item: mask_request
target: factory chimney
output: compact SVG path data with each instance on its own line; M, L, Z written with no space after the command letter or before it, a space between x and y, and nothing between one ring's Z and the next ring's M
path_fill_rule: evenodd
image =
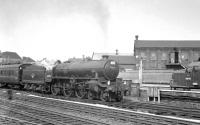
M118 55L118 49L116 49L116 55Z
M139 36L137 35L135 35L135 40L138 40Z

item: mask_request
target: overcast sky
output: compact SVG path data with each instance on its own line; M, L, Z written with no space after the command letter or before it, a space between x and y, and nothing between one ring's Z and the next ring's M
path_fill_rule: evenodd
M72 57L82 57L82 55L91 56L93 52L115 52L116 48L121 53L132 53L133 51L135 35L139 35L139 39L154 40L200 40L200 0L0 0L0 51L15 51L21 56L29 56L36 60L44 58L66 60Z

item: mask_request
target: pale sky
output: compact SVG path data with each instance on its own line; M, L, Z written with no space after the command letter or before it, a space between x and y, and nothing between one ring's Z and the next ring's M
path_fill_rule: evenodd
M15 51L21 56L29 56L36 60L39 60L43 58L54 59L59 59L63 61L73 57L92 56L93 51L94 52L114 53L117 48L120 53L133 53L135 35L139 35L139 39L152 40L200 40L200 0L0 0L0 51Z

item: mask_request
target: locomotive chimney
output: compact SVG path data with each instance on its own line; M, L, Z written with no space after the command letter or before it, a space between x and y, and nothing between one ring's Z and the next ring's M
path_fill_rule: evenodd
M135 35L135 40L138 40L139 36L137 35Z

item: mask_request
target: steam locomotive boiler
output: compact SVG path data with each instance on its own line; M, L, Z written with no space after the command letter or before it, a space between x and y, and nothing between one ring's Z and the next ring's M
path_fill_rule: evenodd
M51 89L52 94L56 95L60 93L62 93L66 96L70 96L74 94L79 98L87 98L94 99L94 98L103 100L104 101L110 101L113 99L117 99L115 100L119 101L123 98L122 91L122 81L118 79L117 78L119 71L119 67L117 63L115 61L111 60L94 60L90 61L83 61L79 62L65 63L59 64L53 68L52 75L53 73Z

